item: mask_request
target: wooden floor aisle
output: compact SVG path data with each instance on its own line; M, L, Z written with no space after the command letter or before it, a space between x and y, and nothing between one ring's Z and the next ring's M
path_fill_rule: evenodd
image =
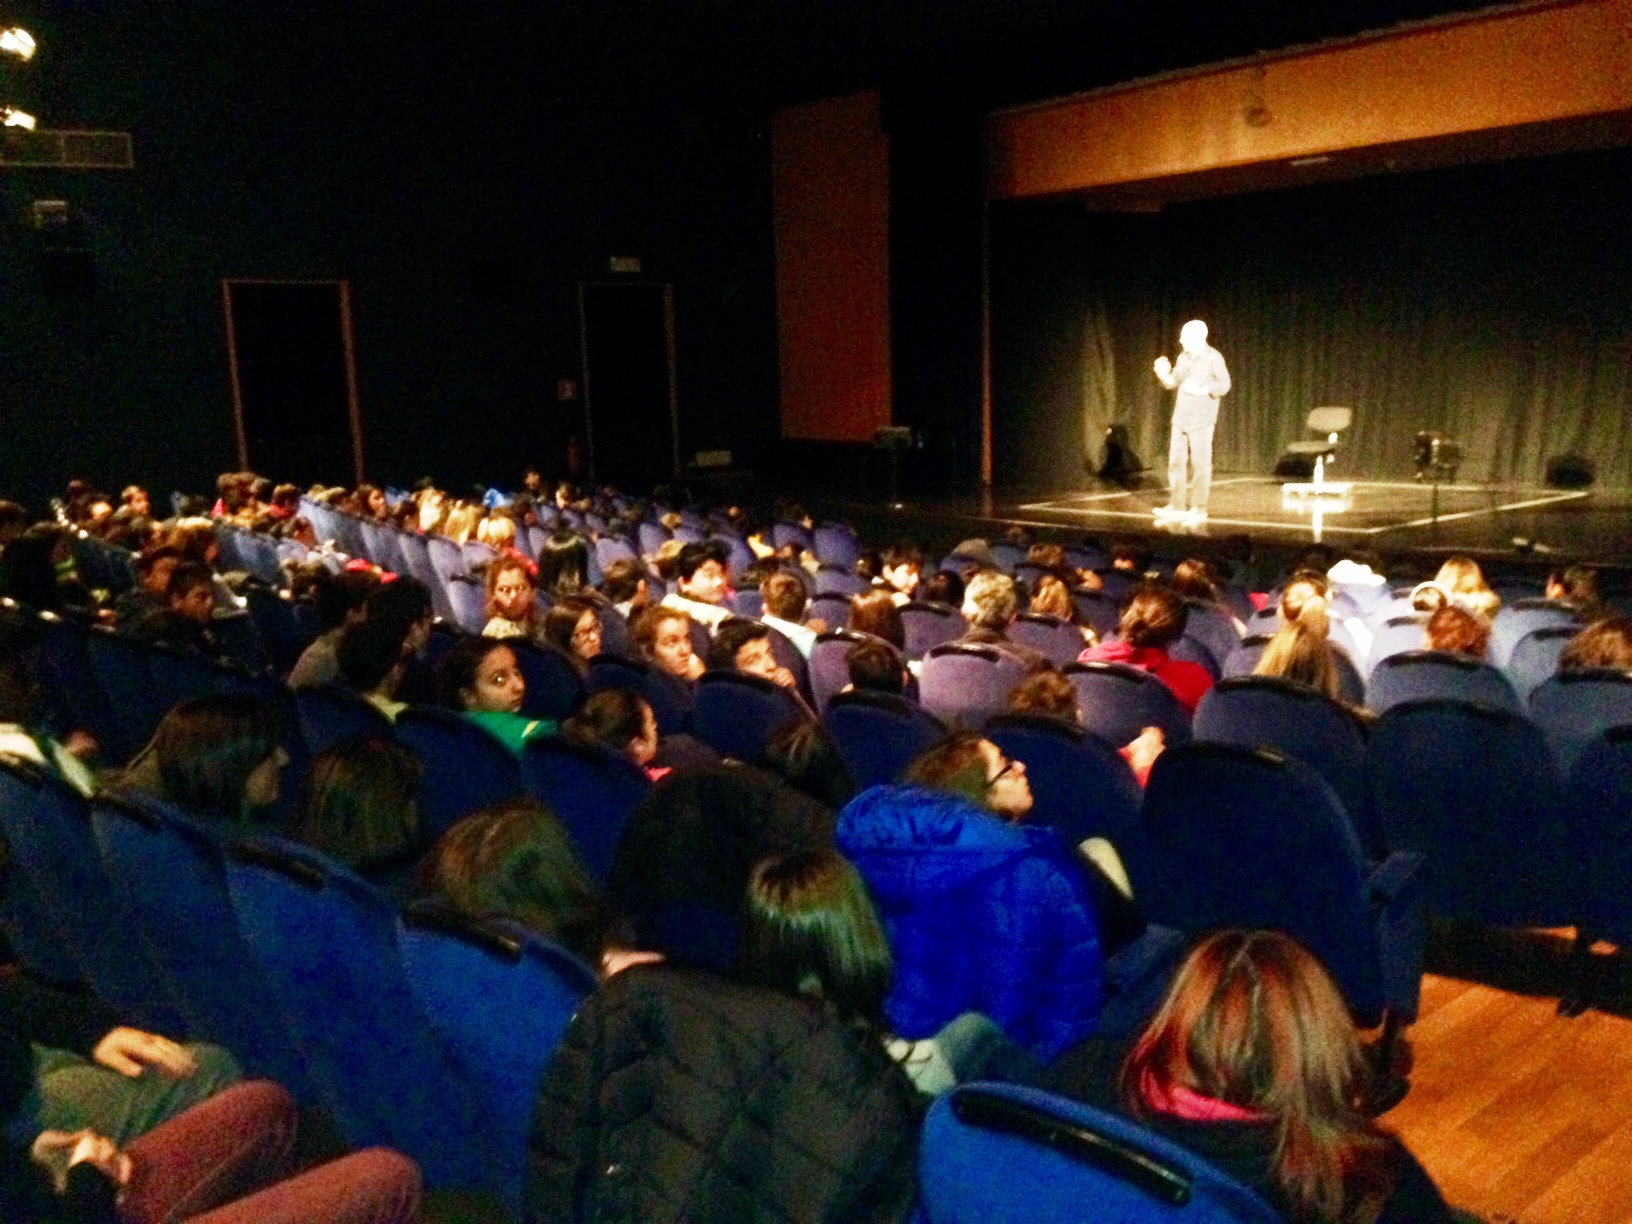
M1409 1096L1383 1119L1417 1155L1451 1203L1491 1219L1511 1219L1527 1224L1632 1224L1632 1021L1592 1010L1572 1020L1557 1016L1557 998L1524 996L1444 977L1426 976L1419 1020L1409 1033L1416 1055Z

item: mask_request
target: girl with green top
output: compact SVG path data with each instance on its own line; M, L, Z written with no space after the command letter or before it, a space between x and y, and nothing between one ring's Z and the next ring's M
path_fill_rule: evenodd
M445 655L438 666L439 690L443 703L462 712L466 718L483 727L519 755L528 741L555 733L558 724L552 720L534 719L520 713L527 689L513 650L500 639L464 638Z

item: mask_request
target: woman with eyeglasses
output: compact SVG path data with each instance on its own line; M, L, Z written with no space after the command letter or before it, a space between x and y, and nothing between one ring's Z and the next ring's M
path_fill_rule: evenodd
M602 643L601 625L595 608L589 601L579 597L570 597L556 604L542 619L542 639L565 654L581 677L588 675L588 661L601 653Z

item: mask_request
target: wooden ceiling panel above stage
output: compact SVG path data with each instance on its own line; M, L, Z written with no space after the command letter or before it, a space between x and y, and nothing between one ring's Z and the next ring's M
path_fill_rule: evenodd
M1632 0L1571 0L1492 11L1102 90L1081 96L997 113L987 122L988 197L994 200L1077 194L1099 207L1146 209L1177 200L1535 153L1632 144Z

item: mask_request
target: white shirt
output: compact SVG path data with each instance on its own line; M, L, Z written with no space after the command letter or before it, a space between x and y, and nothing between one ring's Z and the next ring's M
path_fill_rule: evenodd
M763 623L780 632L790 640L804 658L808 661L818 636L816 632L805 625L765 614L760 618Z

